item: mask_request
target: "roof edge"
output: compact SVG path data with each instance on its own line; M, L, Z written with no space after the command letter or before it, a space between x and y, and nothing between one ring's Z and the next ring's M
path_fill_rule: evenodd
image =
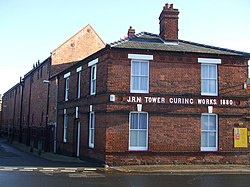
M236 50L225 48L213 46L212 45L202 44L194 42L183 40L179 39L179 41L185 43L194 45L204 47L213 49L218 50L220 50L233 53L239 54L250 58L250 53Z
M144 34L149 34L147 35L155 36L159 37L159 35L143 31L141 32L136 34L129 37L126 37L126 38L115 41L109 44L107 44L108 46L113 47L124 42L129 41L129 40L134 38L139 37Z

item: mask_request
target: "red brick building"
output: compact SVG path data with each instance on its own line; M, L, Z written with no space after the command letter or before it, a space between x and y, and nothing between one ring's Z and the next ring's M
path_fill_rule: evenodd
M248 77L248 62L250 54L186 41L178 39L178 10L173 8L173 5L166 4L160 15L160 35L143 32L136 34L132 27L128 31L129 37L110 44L58 74L58 107L57 152L64 154L82 157L88 157L100 160L109 165L132 164L215 163L249 164L249 149L247 132L250 128L249 115L248 95L242 86Z
M53 149L53 131L56 124L56 108L57 86L55 75L73 64L80 59L84 58L104 47L106 45L91 26L87 25L82 29L54 50L48 58L42 62L38 62L33 65L33 69L28 72L23 78L20 78L20 82L7 91L3 96L3 117L0 129L11 140L18 140L28 145L32 144L37 147L40 140L44 149L48 151Z

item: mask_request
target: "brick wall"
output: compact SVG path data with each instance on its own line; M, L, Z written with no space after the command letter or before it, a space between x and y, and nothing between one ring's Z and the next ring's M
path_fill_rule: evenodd
M52 52L52 64L50 76L51 77L71 66L77 62L96 52L101 49L105 46L105 44L93 28L89 25L87 25L77 33L74 35L69 39ZM55 77L51 79L50 80L50 93L52 93L49 102L50 100L49 113L49 122L51 123L55 123L56 115L56 97L57 87L59 83L56 83L56 79ZM75 91L74 96L70 96L70 98L75 98L77 94ZM72 87L71 89L78 88L76 87L70 86ZM76 70L72 73L76 75ZM77 83L77 81L75 81L75 86ZM74 92L70 92L70 94L71 94ZM85 91L85 89L82 90Z
M51 76L53 76L57 73L60 72L68 67L72 65L72 63L81 60L103 48L105 44L95 31L89 24L82 29L66 41L56 49L52 52L52 65Z
M247 68L245 59L226 56L221 56L222 64L218 65L219 95L215 97L201 96L201 66L198 62L198 58L218 58L217 56L209 55L185 54L157 52L144 52L136 51L107 49L99 52L89 58L85 59L78 64L70 68L59 76L59 90L59 133L58 138L60 151L64 154L74 154L76 143L76 132L73 127L75 115L74 111L76 106L79 106L80 115L78 120L82 123L81 138L81 157L89 157L101 160L110 165L131 164L141 164L202 163L227 163L244 164L248 163L248 148L234 148L233 139L233 128L238 127L239 122L243 124L241 127L249 128L249 123L244 117L248 110L248 105L242 85L247 75ZM232 98L234 102L232 106L220 104L213 106L213 112L219 115L218 136L218 152L201 152L201 113L208 113L208 104L196 104L170 103L170 98L192 98L193 100L210 98L220 100ZM129 113L132 111L137 111L137 102L127 102L128 96L143 97L159 97L165 99L166 103L151 103L142 101L143 111L148 112L149 121L148 124L148 151L129 151ZM147 94L134 94L130 93L130 82L131 60L127 58L129 53L136 54L148 54L153 55L154 59L150 62L150 92ZM97 82L96 95L92 96L89 94L90 90L90 67L88 67L88 63L97 58L100 60L97 64ZM95 130L95 144L94 148L89 148L88 144L89 128L89 106L92 105L96 117ZM62 143L63 108L70 112L71 130L68 131L70 139L68 143ZM69 101L64 102L64 93L65 85L63 75L70 71L70 88ZM82 65L81 82L81 99L76 99L77 85L76 69ZM115 95L115 102L109 102L110 93ZM229 78L233 75L232 79Z

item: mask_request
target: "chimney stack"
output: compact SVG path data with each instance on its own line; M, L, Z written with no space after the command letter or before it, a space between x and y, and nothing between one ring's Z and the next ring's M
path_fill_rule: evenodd
M128 37L132 37L131 36L135 35L135 29L131 28L133 27L131 25L128 30L128 35L127 33Z
M168 3L164 6L159 18L160 30L160 37L166 41L178 41L178 22L179 16L178 18L179 13L178 9L174 9L173 6L173 4L168 4Z

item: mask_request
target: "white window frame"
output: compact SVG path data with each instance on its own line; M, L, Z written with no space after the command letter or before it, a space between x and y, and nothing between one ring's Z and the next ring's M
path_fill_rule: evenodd
M217 68L218 68L216 64L201 64L201 95L210 96L218 96L218 79ZM215 67L216 71L216 73L215 71L216 77L214 78L207 77L209 78L203 78L202 72L202 68L205 66L208 66L208 68L213 67L211 66ZM211 81L215 81L216 82L215 85L215 92L206 92L202 91L203 80ZM209 83L208 85L205 86L209 87Z
M96 76L97 68L96 64L92 66L91 65L91 70L90 85L90 95L95 95L96 93Z
M92 111L90 111L89 120L89 146L90 148L94 148L94 139L95 135L94 137L95 129L95 113Z
M130 92L133 93L149 93L149 70L150 72L149 67L149 61L147 60L138 60L132 59L131 62L131 75L130 80L131 78L130 83ZM146 82L147 86L146 84L147 89L145 90L140 89L140 84L139 86L138 85L139 89L133 89L133 78L136 77L140 77L138 78L147 77L147 84ZM138 62L140 63L139 70L136 71L140 72L141 67L141 63L147 63L148 69L147 75L140 75L139 73L137 74L133 74L133 63L136 63L134 62ZM138 82L140 83L140 81Z
M65 101L68 101L69 91L69 77L65 78Z
M69 72L65 74L64 73L65 85L65 101L68 101L69 93L69 82L70 72Z
M218 96L218 64L221 64L221 59L204 58L198 58L198 63L201 63L201 95L208 96ZM204 78L202 72L202 68L205 66L210 66L207 68L214 66L216 70L215 75L217 76L214 78L207 77L209 78ZM203 84L203 80L214 81L216 82L215 87L215 92L203 92L202 90ZM209 86L208 84L207 86Z
M66 143L67 141L67 128L68 122L67 111L68 110L64 109L64 113L63 117L64 115L63 120L63 142Z
M78 83L77 88L77 98L80 99L81 91L81 76L82 66L78 67L80 68L77 68L76 72L78 73L78 82L77 85Z
M75 117L76 119L79 118L79 107L76 107L75 110Z
M129 150L132 151L147 151L148 149L148 118L149 120L148 115L148 113L146 112L138 112L134 111L136 112L130 112L129 117ZM146 144L145 148L144 146L131 146L131 131L138 131L138 133L141 131L146 131L146 138L145 142ZM141 114L145 114L147 115L147 119L146 130L144 129L131 129L131 122L132 124L131 116L134 114L138 114L138 125L139 123L140 118L139 115ZM138 137L139 139L139 136Z
M201 116L201 151L218 151L218 115L213 113L203 113ZM211 132L214 133L215 131L215 145L216 143L215 147L209 147L211 146L206 147L202 147L202 132L207 132L207 133ZM208 117L208 122L209 120L209 116L214 116L216 117L215 126L216 124L215 128L217 129L213 130L203 130L202 127L202 117L205 117L203 116ZM208 140L207 140L208 142L210 141Z

